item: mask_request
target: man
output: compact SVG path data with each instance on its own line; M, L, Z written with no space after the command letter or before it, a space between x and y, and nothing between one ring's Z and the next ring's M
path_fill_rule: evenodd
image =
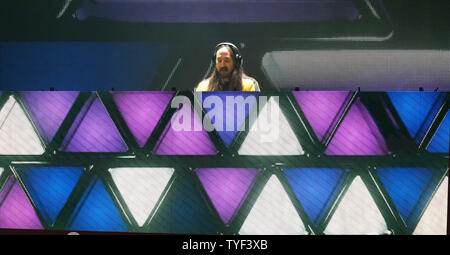
M238 49L234 44L228 42L224 42L216 45L212 60L213 70L211 75L209 77L198 84L196 91L260 91L258 83L255 79L246 75L243 70L242 64L243 60Z

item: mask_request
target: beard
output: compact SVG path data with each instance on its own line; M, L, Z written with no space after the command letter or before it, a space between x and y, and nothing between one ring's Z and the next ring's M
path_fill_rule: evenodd
M208 79L210 79L210 88L209 86L210 91L233 90L240 91L242 88L242 69L236 69L234 66L231 71L230 69L225 67L219 68L216 67L211 75Z
M217 70L220 78L230 78L232 74L232 70L230 70L226 67L223 67Z
M223 67L219 69L217 73L218 73L219 81L222 85L226 85L230 82L232 74L232 71L228 71L230 70L226 67Z

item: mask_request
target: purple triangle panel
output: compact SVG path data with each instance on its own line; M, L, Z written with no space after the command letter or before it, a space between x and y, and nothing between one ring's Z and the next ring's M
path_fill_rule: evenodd
M358 98L348 112L327 148L325 152L326 155L383 155L388 154L388 150L385 141L380 132L376 124L365 107Z
M98 97L90 98L77 117L65 138L60 149L61 151L72 152L127 152L127 147L119 133L114 123L107 112Z
M319 140L323 140L327 138L328 131L331 130L336 123L336 120L344 107L344 103L350 92L346 91L294 91L292 93L306 118Z
M229 225L233 217L237 212L241 206L251 188L255 178L259 170L250 168L203 168L195 170L205 190L221 218L226 225Z
M10 177L0 193L0 228L19 229L44 229L35 211L25 193L22 189L19 184L14 177Z
M75 101L79 93L80 92L64 91L60 92L54 91L31 91L29 92L21 92L20 95L26 109L33 121L41 136L47 144L51 142L53 138Z
M112 95L115 102L126 123L140 147L143 147L149 138L169 103L173 95L173 92L114 92Z
M202 122L192 108L190 110L190 120L191 126L189 130L177 130L172 127L172 121L178 119L174 116L181 113L181 108L176 111L171 120L166 127L157 144L153 150L155 154L162 155L216 155L217 151L207 132L202 125ZM201 130L197 131L196 132L195 127L201 127ZM189 106L183 105L183 107L191 107Z

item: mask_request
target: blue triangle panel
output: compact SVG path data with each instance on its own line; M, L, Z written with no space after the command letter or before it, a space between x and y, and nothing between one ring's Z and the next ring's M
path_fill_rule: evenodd
M423 168L379 168L376 171L384 187L406 224L411 228L414 226L437 185L439 180L436 170Z
M83 196L80 200L70 219L67 227L69 230L80 231L103 231L124 232L128 232L127 227L113 201L107 191L101 180L96 176L92 181Z
M445 93L439 92L387 92L388 95L409 133L416 143L419 143L430 126L433 119L439 110L445 99Z
M177 178L169 191L151 222L149 231L153 233L189 234L215 234L220 231L217 224L224 225L221 221L213 216L213 209L208 208L200 193L198 188L192 180L186 176L182 176L182 178Z
M285 175L296 196L310 219L316 226L320 223L341 189L348 172L340 169L330 168L292 168L283 170Z
M20 176L33 201L46 223L51 226L54 222L73 190L83 172L83 168L75 167L32 167L28 168L19 168L17 169Z
M432 140L427 149L429 152L436 153L449 153L450 135L450 112L447 112L447 113L436 132Z
M211 119L213 125L226 146L229 147L237 133L244 123L251 109L255 104L258 99L258 92L247 92L225 91L221 91L217 92L202 92L202 105L205 106L205 101L208 97L211 101L211 96L215 96L219 98L222 105L222 109L223 114L222 119L222 125L219 124L215 118L212 113L212 109L220 106L212 104L211 107L204 107L205 111ZM235 104L233 109L227 106L227 96L229 100L233 100L239 102L238 98L236 98L240 96L244 99L242 102L250 102L245 105ZM242 107L244 109L244 114L238 114L238 107ZM229 131L227 131L227 122L230 126L234 123L233 128ZM254 97L256 100L250 100L249 96L250 97Z

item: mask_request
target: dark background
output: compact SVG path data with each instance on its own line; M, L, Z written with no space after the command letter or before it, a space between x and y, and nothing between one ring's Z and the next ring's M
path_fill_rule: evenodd
M61 18L55 18L63 7L64 1L56 0L9 0L1 2L0 15L0 28L2 32L0 36L0 61L3 61L3 71L0 70L0 90L168 90L175 89L179 90L192 89L203 77L208 69L212 47L221 41L231 41L241 46L246 46L242 49L245 71L258 80L262 90L294 89L303 85L282 86L273 83L261 69L264 54L278 50L339 50L344 49L355 50L445 50L448 55L450 33L448 16L449 2L444 0L428 1L424 0L410 1L405 0L381 1L385 14L381 21L377 21L365 14L362 7L363 19L353 24L346 22L328 22L293 24L245 24L131 23L92 18L82 21L77 20L72 16L80 0L73 0ZM389 38L381 41L362 40L358 41L312 41L307 39L331 36L373 36ZM71 59L80 54L72 49L80 46L76 42L89 42L98 44L79 52L85 56L76 58L78 65L64 60L45 63L46 59L58 58ZM125 62L115 65L110 63L116 62L102 44L107 42L116 44L120 49L115 51L116 57ZM449 83L437 86L431 82L423 85L427 91L437 87L441 90L449 90ZM321 83L318 89L326 89L330 86L335 89L355 89L354 85L347 87L336 87ZM42 78L42 69L36 69L35 65L45 65L50 76ZM73 72L61 71L59 66L66 61ZM132 49L140 48L135 43L151 44L140 52ZM30 70L29 80L15 78ZM34 63L21 64L23 59L35 58ZM143 57L146 53L154 57L148 64ZM114 77L100 78L106 73L116 73ZM34 55L23 53L25 49L32 49ZM88 61L90 55L95 55L96 61ZM358 64L358 60L350 60L349 65ZM416 83L399 89L416 87ZM19 62L18 67L11 67L11 63ZM75 79L81 72L84 79ZM322 74L318 71L316 75L320 78ZM74 82L60 82L67 79ZM46 44L37 45L29 42ZM128 47L123 43L131 43ZM358 1L359 5L365 1ZM19 41L22 45L16 46Z

